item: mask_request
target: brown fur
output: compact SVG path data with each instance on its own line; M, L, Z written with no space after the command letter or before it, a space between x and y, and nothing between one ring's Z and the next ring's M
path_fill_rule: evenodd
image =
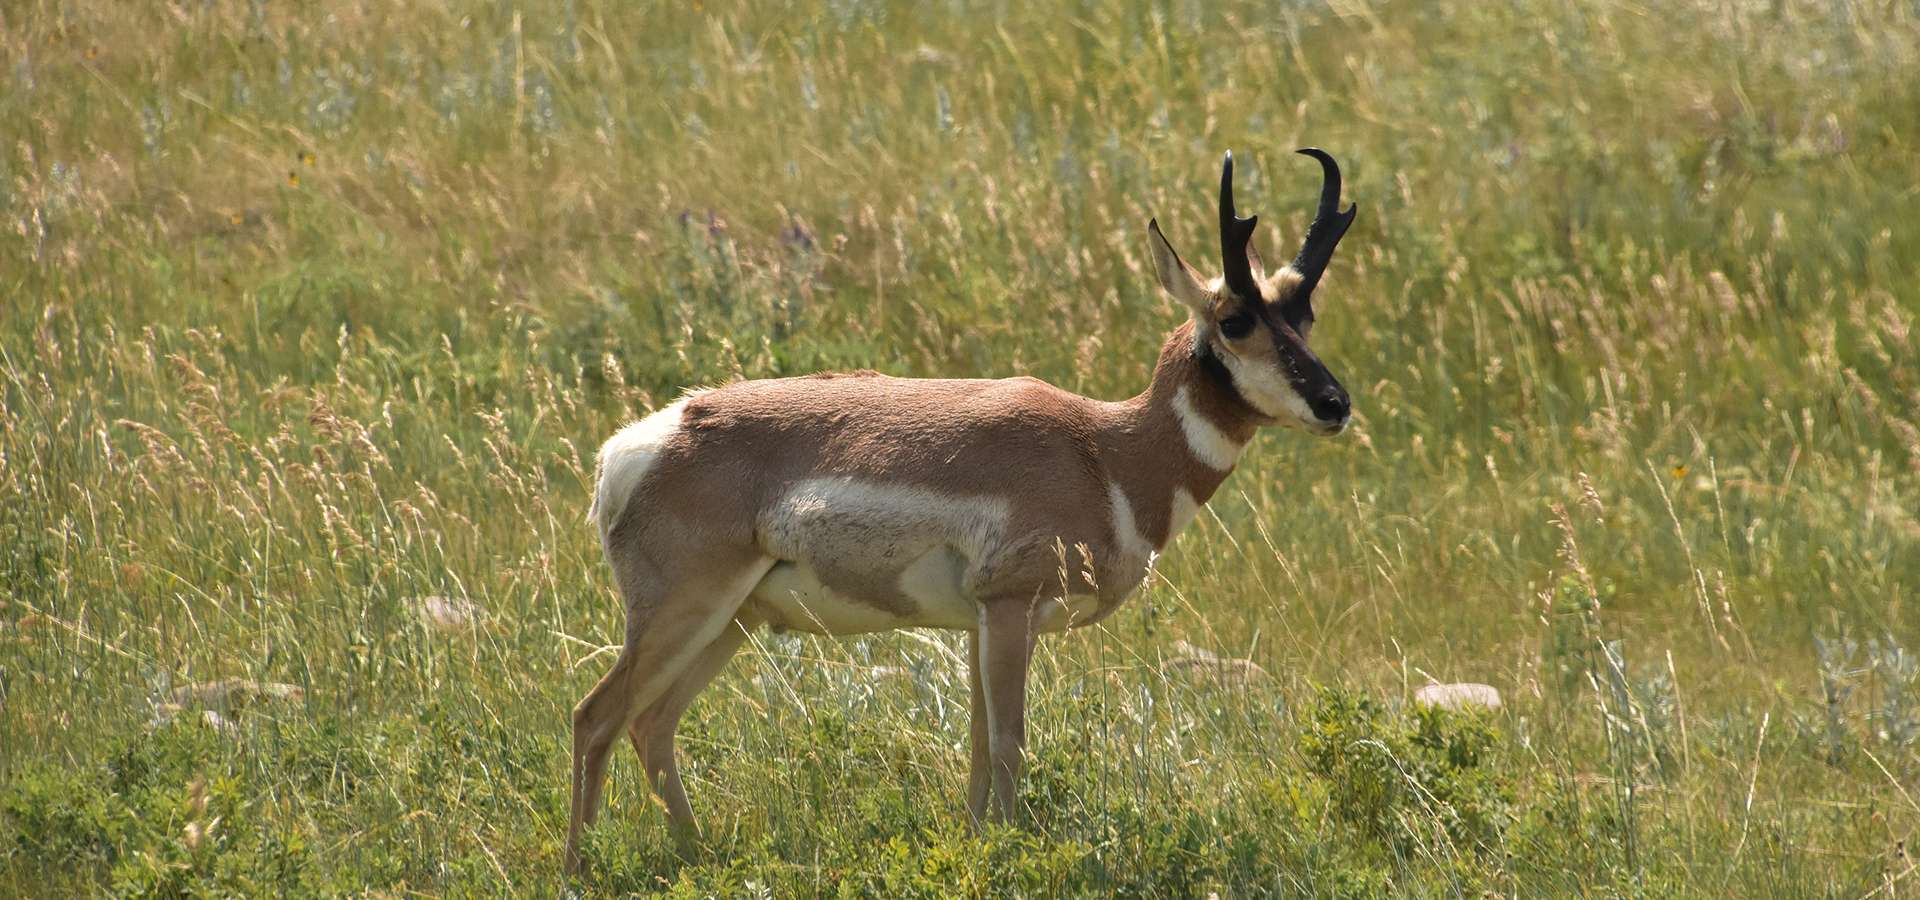
M864 372L736 382L690 399L672 438L611 529L608 551L627 554L686 543L765 549L765 539L749 525L791 485L813 476L845 476L876 484L899 484L954 496L1010 497L1013 502L1009 531L1020 544L1009 563L972 588L979 595L1059 593L1057 539L1067 547L1086 543L1097 563L1104 601L1118 603L1139 581L1113 549L1106 485L1121 484L1133 506L1135 528L1158 548L1169 543L1173 493L1179 487L1204 504L1227 475L1194 457L1172 408L1173 394L1184 384L1197 411L1238 442L1251 440L1258 417L1231 390L1207 377L1190 357L1193 323L1186 323L1166 341L1147 391L1122 402L1093 401L1029 377L1001 379L905 379ZM908 602L882 580L834 585L911 616Z

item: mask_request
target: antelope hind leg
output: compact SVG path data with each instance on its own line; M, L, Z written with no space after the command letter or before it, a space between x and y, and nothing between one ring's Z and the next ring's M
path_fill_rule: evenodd
M641 759L649 782L663 803L676 840L686 849L700 836L677 766L674 741L677 725L696 697L726 666L759 621L743 613L725 628L687 667L666 694L635 722L630 731L630 738Z
M628 610L626 642L612 668L573 711L573 760L572 797L565 864L568 872L578 872L580 834L597 819L611 745L651 705L663 697L699 654L727 629L748 594L772 563L758 558L751 563L729 567L725 575L685 579L665 591L616 567Z

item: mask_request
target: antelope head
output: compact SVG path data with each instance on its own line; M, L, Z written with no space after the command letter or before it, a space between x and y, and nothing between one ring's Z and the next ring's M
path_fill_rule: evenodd
M1315 317L1311 299L1339 241L1355 218L1357 206L1340 211L1341 174L1335 159L1317 147L1296 151L1319 161L1324 175L1316 215L1293 262L1270 273L1266 271L1250 241L1258 217L1238 217L1233 198L1233 156L1226 153L1218 198L1224 275L1208 280L1180 258L1152 220L1148 226L1157 273L1162 286L1190 309L1193 322L1193 354L1202 365L1223 373L1246 404L1265 421L1300 428L1322 435L1337 435L1348 423L1351 411L1348 393L1307 344Z

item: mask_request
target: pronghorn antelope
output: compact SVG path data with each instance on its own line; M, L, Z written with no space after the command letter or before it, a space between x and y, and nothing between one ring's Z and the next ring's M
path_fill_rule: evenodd
M1335 160L1319 149L1304 149L1324 170L1317 213L1292 264L1267 273L1249 243L1257 218L1235 215L1231 152L1225 158L1218 201L1225 274L1207 281L1172 249L1153 220L1146 228L1160 284L1191 311L1165 342L1146 391L1120 403L1083 398L1035 379L902 379L866 372L738 382L688 395L616 433L601 449L591 514L626 607L625 643L615 663L573 711L573 796L566 864L577 869L580 832L596 818L611 748L625 731L680 837L696 834L674 757L674 729L691 702L758 625L838 636L919 626L969 631L973 748L967 806L974 819L1011 817L1023 761L1026 673L1037 634L1095 622L1112 612L1138 586L1152 555L1166 546L1222 484L1258 426L1280 424L1334 436L1349 423L1349 395L1306 343L1314 318L1311 297L1356 209L1339 210L1341 176ZM1061 579L1061 548L1083 546L1090 578Z

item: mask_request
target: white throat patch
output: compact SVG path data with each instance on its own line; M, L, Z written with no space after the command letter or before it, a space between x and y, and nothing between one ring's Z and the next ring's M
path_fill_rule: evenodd
M1226 471L1231 469L1246 445L1233 439L1198 411L1193 404L1188 386L1183 384L1177 390L1173 399L1173 408L1191 450L1201 462L1216 470Z
M1116 544L1120 550L1130 558L1136 558L1143 561L1153 554L1155 549L1151 542L1141 531L1131 503L1118 483L1109 482L1108 488L1110 511L1113 518L1113 531Z
M1166 543L1171 544L1174 540L1196 516L1202 506L1189 491L1183 488L1176 488L1172 499L1170 519Z

